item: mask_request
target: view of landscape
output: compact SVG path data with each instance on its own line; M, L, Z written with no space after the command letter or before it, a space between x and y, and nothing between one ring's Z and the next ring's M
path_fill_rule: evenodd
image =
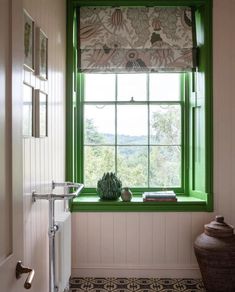
M111 102L105 103L104 100L84 103L84 110L84 182L86 187L96 187L98 179L102 177L103 173L110 171L115 172L121 180L124 186L145 188L150 187L181 187L181 159L182 155L181 128L181 104L177 102L171 103L168 97L167 102L137 103L124 102L124 103ZM142 85L136 84L133 87L136 93L136 86Z

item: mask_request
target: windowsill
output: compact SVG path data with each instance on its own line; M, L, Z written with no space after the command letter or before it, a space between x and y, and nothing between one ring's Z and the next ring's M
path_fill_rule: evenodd
M124 202L120 199L116 201L108 201L100 200L98 196L86 195L81 195L74 199L71 204L71 212L154 212L158 211L165 212L178 211L182 212L199 211L211 211L208 207L207 201L195 197L183 196L177 196L178 202L143 202L142 196L134 196L131 202Z

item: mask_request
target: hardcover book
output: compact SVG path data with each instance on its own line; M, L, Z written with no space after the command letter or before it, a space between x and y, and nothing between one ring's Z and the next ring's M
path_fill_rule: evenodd
M143 195L143 201L146 202L169 202L167 201L172 202L178 201L177 200L176 194L172 191L157 191L155 192L144 192Z

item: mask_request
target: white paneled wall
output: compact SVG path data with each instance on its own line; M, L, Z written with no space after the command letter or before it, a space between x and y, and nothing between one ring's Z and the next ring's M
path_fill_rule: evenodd
M48 232L48 202L44 201L38 201L32 205L31 196L32 190L43 192L51 190L51 180L60 181L64 181L65 177L65 72L66 62L65 58L66 54L66 0L24 0L24 7L35 21L36 26L40 26L48 37L49 41L48 64L48 81L42 81L30 72L24 70L24 81L30 84L36 89L40 89L48 93L48 138L23 138L24 185L24 264L34 268L35 270L35 278L31 291L44 292L48 291ZM61 208L58 206L58 213Z
M72 217L73 229L72 261L73 275L90 276L133 276L178 277L199 276L198 267L194 255L192 246L196 236L202 232L204 224L210 221L215 214L210 213L74 213ZM234 35L235 19L235 0L214 0L213 20L214 70L214 174L215 213L216 214L223 214L229 223L235 224L235 197L234 193L235 185L235 80L234 72L235 64L235 39Z
M192 245L195 238L202 230L204 222L208 221L212 215L203 213L74 213L72 216L73 222L72 237L72 261L73 275L92 276L108 276L171 277L199 277L198 269L194 255Z

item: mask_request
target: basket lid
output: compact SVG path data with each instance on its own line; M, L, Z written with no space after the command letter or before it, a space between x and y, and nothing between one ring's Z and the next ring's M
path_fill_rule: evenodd
M233 232L234 228L233 226L228 224L224 222L224 217L220 215L219 215L215 217L215 221L213 221L210 223L205 225L205 233L210 236L214 237L218 237L222 238L229 237L233 236Z

